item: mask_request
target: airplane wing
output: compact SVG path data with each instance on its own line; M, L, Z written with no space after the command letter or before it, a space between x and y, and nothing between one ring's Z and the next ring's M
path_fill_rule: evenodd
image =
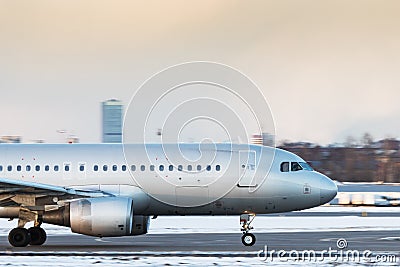
M12 206L24 204L30 206L55 204L54 202L61 200L68 200L78 198L87 198L96 197L111 196L113 195L100 191L78 190L71 188L51 185L17 180L4 178L0 178L0 206Z

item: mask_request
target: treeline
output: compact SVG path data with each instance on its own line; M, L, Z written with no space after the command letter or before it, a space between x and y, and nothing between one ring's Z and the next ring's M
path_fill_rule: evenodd
M300 156L312 165L316 170L325 174L335 180L353 182L400 182L400 141L393 138L388 138L378 141L374 141L371 135L367 133L357 142L354 137L347 137L345 144L336 144L324 146L306 142L285 142L279 147L292 152Z

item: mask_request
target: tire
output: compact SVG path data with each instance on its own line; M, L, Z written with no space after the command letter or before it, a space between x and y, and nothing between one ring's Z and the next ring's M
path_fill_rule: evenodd
M253 246L255 244L256 240L255 236L254 235L250 233L247 233L243 235L241 239L243 244L246 246Z
M11 230L8 236L9 243L13 246L16 247L25 247L29 244L31 240L30 235L27 229L23 228L15 228Z
M43 228L37 227L32 227L28 229L28 233L29 232L31 238L30 245L39 246L44 244L47 238L46 232L45 232Z

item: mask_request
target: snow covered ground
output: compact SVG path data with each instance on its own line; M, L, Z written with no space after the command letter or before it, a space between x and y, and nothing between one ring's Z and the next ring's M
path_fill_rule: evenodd
M358 212L361 216L362 210L368 213L379 212L400 212L400 207L391 207L387 208L383 207L319 207L307 210L309 212L327 212L326 216L315 217L308 214L307 216L257 216L253 223L254 229L253 233L262 232L268 233L277 232L332 231L346 231L350 230L357 231L380 230L400 230L400 217L376 217L346 216L346 213L353 212ZM239 216L161 216L156 219L151 220L149 234L157 234L174 233L178 234L191 233L239 233ZM43 225L49 235L61 235L72 234L69 228L50 225ZM17 220L9 221L2 219L0 222L0 235L8 235L9 230L17 226ZM329 216L329 211L336 212L343 212L343 216Z
M247 266L303 266L338 266L342 267L347 266L398 266L399 263L374 263L346 262L340 263L332 259L328 259L323 262L312 262L307 261L303 262L290 261L286 262L265 262L262 258L252 257L190 257L155 257L139 256L121 257L93 256L85 257L53 256L43 257L21 256L17 257L13 256L2 256L0 259L0 266L19 266L40 267L52 265L58 266L75 267L98 266L113 266L117 267L136 266Z
M322 231L341 231L400 230L400 217L368 217L355 216L354 213L360 213L364 211L368 213L379 212L398 213L400 208L370 207L319 207L306 211L311 212L327 212L326 216L313 216L309 213L305 216L257 216L254 221L255 233ZM194 257L189 255L184 257L162 257L155 255L151 257L139 254L135 256L83 256L71 257L60 255L56 257L48 256L44 257L36 256L0 256L0 266L46 266L54 263L58 266L72 266L76 267L85 266L170 266L264 266L268 265L277 266L286 266L285 262L265 262L256 256L252 257L215 257L211 253L210 257ZM191 233L239 233L239 216L161 216L151 222L149 234L155 234L174 233L178 234ZM43 225L49 235L61 235L72 234L68 228L49 225ZM6 236L11 228L16 226L18 220L10 221L2 219L0 223L0 236ZM342 263L332 262L328 260L318 266L364 266L359 263ZM290 265L299 266L317 266L318 263L302 262L290 262ZM328 212L341 212L344 216L330 216ZM383 266L397 266L399 262L392 264L388 264ZM351 217L345 215L352 213Z

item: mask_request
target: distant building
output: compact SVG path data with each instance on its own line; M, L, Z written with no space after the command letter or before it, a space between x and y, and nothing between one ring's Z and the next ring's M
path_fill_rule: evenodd
M251 139L251 143L254 144L268 146L274 146L274 136L268 133L263 133L261 134L253 134Z
M66 142L70 144L77 143L79 143L79 138L76 136L71 136L67 137L67 138Z
M22 140L21 136L1 136L0 139L0 143L21 143L21 138Z
M115 99L112 99L102 102L102 143L122 143L122 127L123 109L123 105L121 101Z

